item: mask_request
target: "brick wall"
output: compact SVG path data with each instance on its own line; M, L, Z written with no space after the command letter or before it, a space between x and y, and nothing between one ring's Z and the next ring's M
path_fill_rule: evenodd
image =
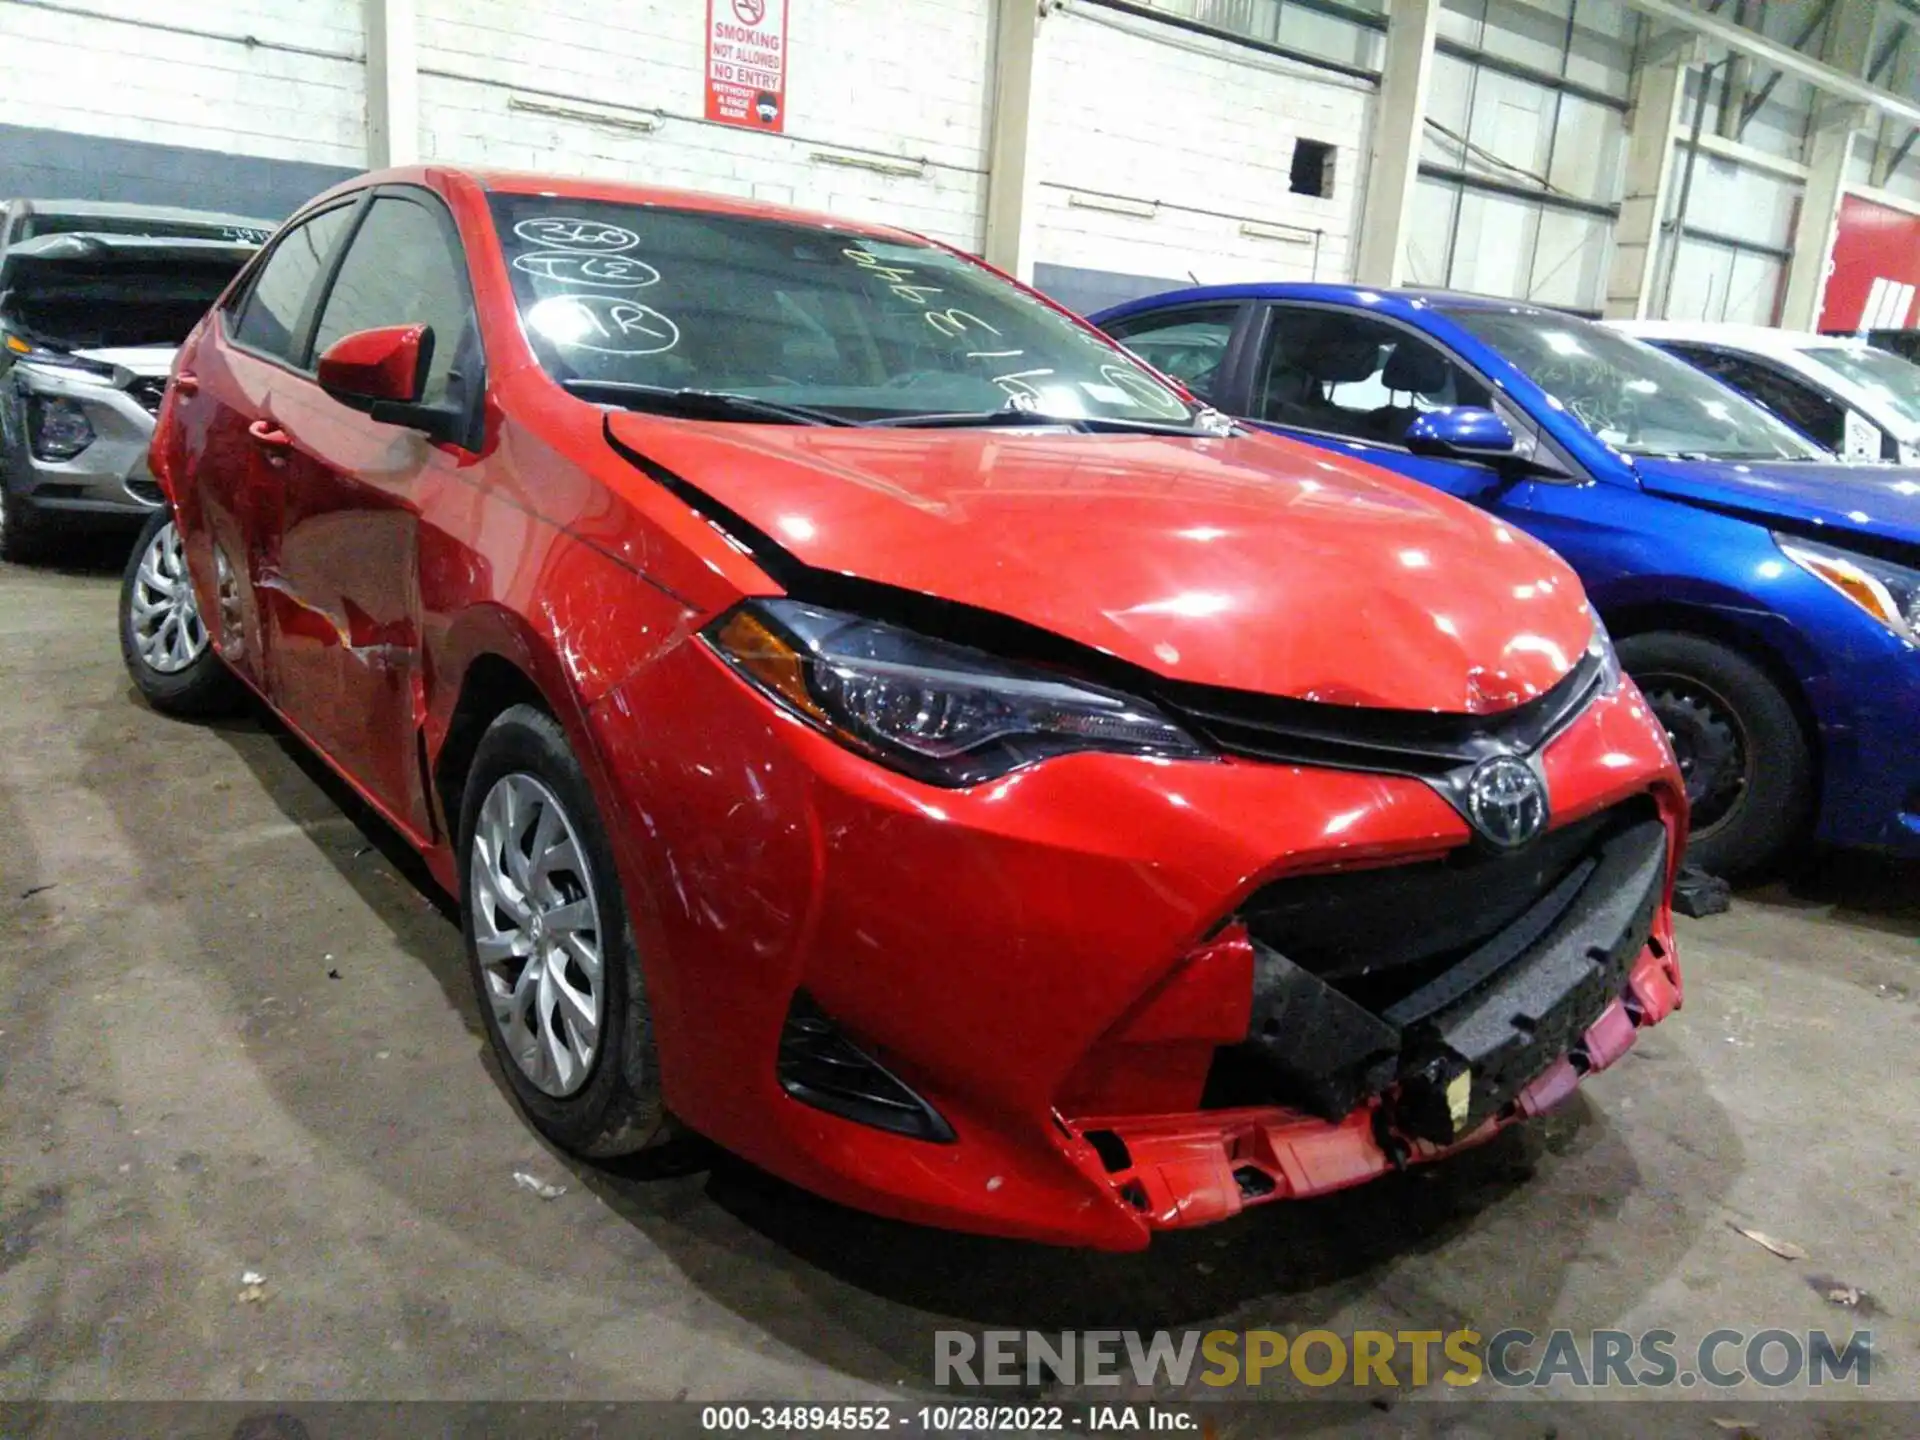
M218 6L186 0L11 0L0 5L0 57L4 57L5 111L9 122L71 134L358 169L365 163L364 39L359 0L223 0Z
M1349 279L1373 92L1367 82L1091 6L1060 10L1044 21L1035 128L1040 204L1036 252L1044 274L1065 267L1186 281L1190 271L1206 284L1251 278ZM1290 192L1293 147L1299 137L1335 146L1333 195L1325 199ZM1245 233L1247 225L1290 228L1287 239ZM1153 214L1115 213L1151 204Z
M789 0L786 134L777 136L711 124L703 120L706 5L700 0L644 0L611 6L584 0L421 0L419 27L423 154L448 161L634 178L657 184L731 193L901 224L976 249L982 224L991 22L987 0ZM528 104L603 108L602 121L540 114ZM879 173L860 162L913 166L919 174Z

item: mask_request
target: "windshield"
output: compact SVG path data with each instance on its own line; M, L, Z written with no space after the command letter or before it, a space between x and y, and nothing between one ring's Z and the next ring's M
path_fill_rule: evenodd
M1621 334L1576 318L1545 313L1459 307L1446 310L1450 319L1495 348L1606 443L1632 455L1725 460L1816 460L1824 454L1765 410L1682 361Z
M1016 410L1069 419L1188 426L1195 408L1108 341L980 266L932 244L886 240L816 224L669 208L495 193L491 200L524 326L541 365L555 378L590 399L647 405L639 391L622 401L616 386L723 393L768 403L761 410L711 411L710 418L766 421L776 405L844 421L887 421L919 416L984 417Z
M1862 346L1822 346L1807 348L1802 352L1805 356L1873 394L1885 408L1911 427L1920 428L1920 366L1885 350Z
M8 287L0 298L0 316L5 328L31 342L68 350L180 344L240 269L244 256L159 260L106 257L84 262L67 261L10 268L6 277Z

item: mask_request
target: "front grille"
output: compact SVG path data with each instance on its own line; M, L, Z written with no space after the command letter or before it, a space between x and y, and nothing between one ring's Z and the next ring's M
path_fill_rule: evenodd
M1368 1096L1386 1093L1406 1132L1442 1142L1477 1124L1579 1038L1623 987L1627 969L1646 944L1664 887L1666 832L1650 797L1642 797L1553 831L1518 854L1490 855L1467 847L1438 862L1281 880L1257 893L1240 914L1255 948L1254 994L1247 1040L1218 1052L1203 1103L1211 1108L1279 1102L1336 1121Z
M1645 798L1551 830L1529 846L1508 853L1463 846L1440 861L1282 879L1255 893L1240 912L1253 938L1286 955L1293 963L1336 984L1357 999L1384 1008L1477 945L1511 925L1587 856L1604 833L1656 816L1652 802Z
M166 377L143 377L132 378L125 387L126 392L151 414L157 415L163 402L167 381Z
M805 991L796 992L779 1042L777 1075L784 1090L797 1100L861 1124L938 1143L955 1139L952 1128L930 1105L871 1056L843 1035Z
M1330 704L1198 686L1167 687L1157 698L1186 727L1227 754L1253 759L1438 779L1494 754L1528 754L1540 748L1583 710L1604 683L1604 660L1586 651L1579 662L1548 691L1519 706L1484 715L1399 710Z

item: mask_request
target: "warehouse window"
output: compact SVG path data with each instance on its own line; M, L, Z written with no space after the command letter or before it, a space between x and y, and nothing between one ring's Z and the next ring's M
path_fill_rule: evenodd
M1301 138L1296 139L1292 158L1290 188L1292 193L1328 198L1333 195L1335 160L1335 146L1330 143Z

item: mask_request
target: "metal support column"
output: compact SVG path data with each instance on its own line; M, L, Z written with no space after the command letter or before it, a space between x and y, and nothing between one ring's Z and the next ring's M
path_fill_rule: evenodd
M1853 142L1868 120L1867 110L1851 98L1822 97L1816 110L1806 158L1810 169L1792 239L1793 257L1788 267L1780 324L1784 329L1817 330ZM1842 5L1837 9L1829 28L1823 61L1848 76L1861 76L1869 66L1875 7L1866 5Z
M1360 283L1385 287L1401 284L1405 276L1407 246L1440 6L1439 0L1396 0L1389 17L1383 70L1372 127L1372 143L1355 276Z
M369 169L410 164L420 159L419 134L420 109L416 33L416 0L364 0L364 20L367 39L367 158Z
M1689 47L1683 47L1640 69L1636 97L1629 118L1624 194L1615 236L1604 314L1611 318L1646 318L1652 313L1662 223L1666 213L1674 167L1672 136L1680 117Z
M1033 162L1032 127L1042 19L1051 7L1047 0L996 0L992 83L993 101L990 132L983 258L1027 284L1032 282L1035 262L1036 192L1039 178Z

